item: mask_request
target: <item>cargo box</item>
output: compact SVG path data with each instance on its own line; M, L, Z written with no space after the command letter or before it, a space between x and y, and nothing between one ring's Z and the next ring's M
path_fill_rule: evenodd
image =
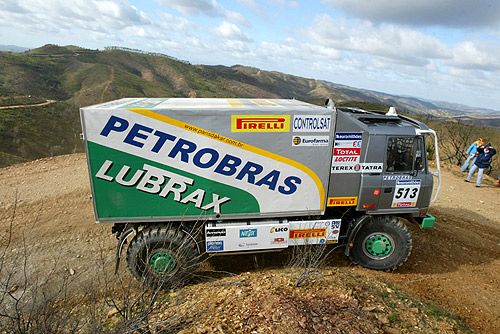
M332 157L334 110L293 100L239 99L130 98L82 108L81 116L97 222L132 222L229 219L319 215L324 213Z

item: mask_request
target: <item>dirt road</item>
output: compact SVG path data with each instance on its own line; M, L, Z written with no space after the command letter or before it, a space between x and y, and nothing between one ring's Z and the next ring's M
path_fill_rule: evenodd
M4 106L0 106L0 110L5 109L15 109L31 107L37 107L46 106L58 102L55 100L48 99L44 102L33 104L24 104L20 105Z
M475 188L473 184L463 182L462 178L445 169L442 195L431 211L438 217L439 223L435 229L426 232L413 228L414 250L409 262L396 273L391 274L376 272L357 267L351 268L355 272L392 283L406 291L455 312L478 333L500 333L500 214L498 208L500 204L500 189L489 186ZM12 254L19 254L23 239L31 256L28 266L32 272L43 273L52 270L71 273L83 283L91 279L101 251L112 260L115 243L108 226L94 224L85 156L81 153L41 160L0 169L0 228L4 237L13 216L14 231L11 249ZM353 266L340 254L336 254L328 264L343 267Z

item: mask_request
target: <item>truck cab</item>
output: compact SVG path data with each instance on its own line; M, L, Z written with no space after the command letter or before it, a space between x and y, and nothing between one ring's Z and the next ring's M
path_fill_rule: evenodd
M335 138L332 162L332 170L328 198L353 198L352 205L356 207L356 211L372 215L393 214L403 214L415 217L425 216L431 200L433 185L433 175L429 169L426 151L425 133L430 130L425 124L407 117L397 115L394 111L390 114L384 114L353 108L337 108L337 119L335 131Z

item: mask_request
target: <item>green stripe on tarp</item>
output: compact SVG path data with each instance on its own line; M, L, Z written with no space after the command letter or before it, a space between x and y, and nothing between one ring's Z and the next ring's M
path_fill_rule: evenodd
M216 215L212 210L202 210L197 208L193 202L183 203L175 201L172 192L165 197L141 191L136 188L137 183L131 186L124 186L115 181L109 181L95 177L105 160L113 160L113 165L106 174L112 177L116 176L124 164L131 168L125 180L130 180L131 176L139 169L143 169L144 163L194 180L193 184L188 186L187 190L182 194L183 198L197 189L205 190L205 194L202 206L212 202L212 193L218 194L220 198L225 197L232 198L228 202L221 204L221 214L237 214L260 213L260 207L254 196L243 190L218 182L201 177L175 168L104 146L91 142L87 142L88 151L97 215L98 219L111 218L145 218L169 216L177 216L182 217L187 216ZM166 183L167 179L162 186Z

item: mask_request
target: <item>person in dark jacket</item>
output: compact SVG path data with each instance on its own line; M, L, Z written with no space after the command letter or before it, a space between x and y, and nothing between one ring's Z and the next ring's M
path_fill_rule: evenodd
M469 183L476 169L478 169L478 174L476 183L476 187L480 187L482 181L484 170L489 167L493 156L496 154L496 150L492 147L490 143L479 147L477 149L478 156L477 154L476 160L474 164L470 169L469 173L465 181Z

